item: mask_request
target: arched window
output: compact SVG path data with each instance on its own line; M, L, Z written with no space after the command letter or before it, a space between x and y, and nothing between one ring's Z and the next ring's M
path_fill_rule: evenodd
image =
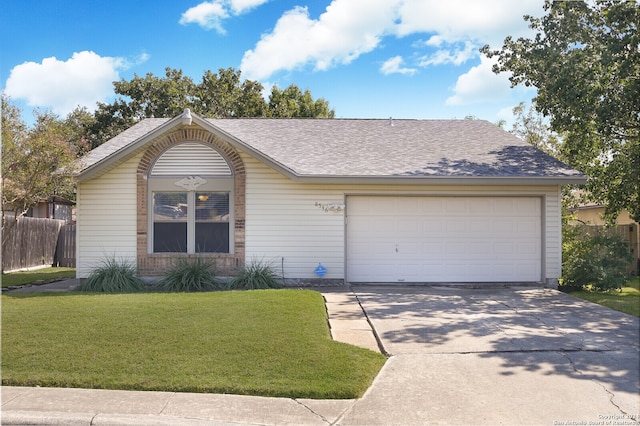
M234 187L234 178L232 170L227 161L218 151L204 144L195 142L187 142L171 147L159 156L148 173L148 202L149 210L148 253L234 253L233 237Z

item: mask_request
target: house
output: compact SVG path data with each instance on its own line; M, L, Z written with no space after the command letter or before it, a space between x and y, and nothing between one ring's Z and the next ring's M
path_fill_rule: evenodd
M173 119L155 118L145 119L84 156L77 180L77 277L84 278L107 257L134 259L141 276L158 276L179 257L201 256L214 259L221 273L228 274L255 260L274 263L288 284L341 283L425 283L432 282L537 283L554 286L561 274L561 185L585 182L587 177L486 121L474 120L286 119L206 119L186 111Z
M74 220L75 213L74 210L75 203L73 201L57 196L52 196L47 199L40 201L37 205L29 209L25 215L25 217L46 218L69 221Z

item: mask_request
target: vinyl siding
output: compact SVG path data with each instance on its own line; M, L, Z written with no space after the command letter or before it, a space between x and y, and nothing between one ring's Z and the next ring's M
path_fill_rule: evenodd
M328 269L325 278L344 278L345 266L345 217L343 213L327 212L315 204L344 203L347 195L428 195L451 196L531 196L542 197L542 212L543 276L546 280L559 278L561 271L561 245L560 190L558 185L538 186L453 186L413 185L407 186L387 185L317 184L297 183L292 181L247 155L243 155L247 172L246 205L246 244L247 260L256 259L272 262L277 268L284 264L284 277L289 278L316 278L314 270L320 262Z
M137 227L136 218L137 210L136 187L136 170L141 154L128 160L116 168L101 176L78 184L77 197L77 277L86 278L94 268L98 266L107 258L113 257L117 260L126 259L135 262L136 256L136 243Z

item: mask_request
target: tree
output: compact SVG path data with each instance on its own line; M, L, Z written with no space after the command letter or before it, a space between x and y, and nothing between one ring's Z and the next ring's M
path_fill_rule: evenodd
M65 124L51 113L36 113L36 124L29 130L20 117L22 112L8 98L2 95L2 176L1 180L2 200L2 220L3 242L8 237L18 218L39 202L55 195L69 198L73 198L73 180L70 175L76 156L76 152L65 137Z
M91 136L89 133L89 129L94 125L95 121L94 115L88 111L86 107L78 107L69 113L63 122L63 130L66 138L75 152L77 156L81 156L88 152L91 148L92 142Z
M335 112L330 109L327 101L323 99L314 100L309 90L302 92L297 86L292 85L282 91L274 87L268 104L263 95L264 86L256 81L241 79L241 72L232 68L220 69L215 73L207 70L197 85L190 77L185 76L181 70L166 68L164 77L158 77L149 72L144 78L136 75L130 81L122 80L114 83L115 94L120 95L112 104L99 103L93 122L86 129L85 138L90 141L92 148L115 136L144 118L159 117L174 117L187 108L202 116L213 118L264 117L283 118L333 118Z
M184 108L193 108L193 98L196 92L196 86L192 79L183 75L181 70L165 68L165 77L158 77L148 72L145 77L139 77L136 73L130 81L122 79L113 83L115 93L122 96L110 104L98 103L98 107L94 115L94 122L87 130L85 137L91 141L91 149L112 138L144 118L161 117L172 117L181 113Z
M528 110L524 102L520 102L520 104L513 108L513 112L515 119L510 132L535 147L557 158L562 159L562 153L559 151L560 139L556 133L552 130L548 122L541 113L536 110L535 102L530 105Z
M273 86L269 100L269 106L270 116L276 118L334 118L336 112L329 108L329 103L322 98L314 101L312 95L308 89L303 92L295 85L293 84L281 91L277 86Z
M595 200L605 206L607 218L612 221L623 208L627 209L635 220L640 221L640 48L640 33L637 26L640 21L640 7L636 1L617 1L609 0L592 2L558 1L547 0L544 7L546 14L543 18L525 17L537 34L532 38L506 38L501 50L492 50L486 45L481 51L489 57L498 57L493 72L512 72L510 79L512 86L520 84L537 87L536 110L550 119L551 129L564 137L559 150L565 161L584 172L590 177L587 187Z
M247 80L241 82L241 72L228 67L228 69L218 69L218 75L206 70L201 82L197 87L197 93L194 107L194 111L206 117L219 118L250 117L263 117L266 113L266 103L262 96L263 86L258 82Z

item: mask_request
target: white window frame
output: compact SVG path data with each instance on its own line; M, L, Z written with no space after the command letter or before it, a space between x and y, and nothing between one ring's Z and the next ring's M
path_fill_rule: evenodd
M186 158L181 161L181 165L173 169L183 174L169 175L165 173L153 176L154 168L150 168L147 178L147 250L149 254L171 253L180 254L186 254L182 252L154 252L154 205L153 194L159 192L170 192L187 193L187 254L234 254L235 250L234 244L235 200L234 184L235 178L230 167L225 174L215 175L207 175L197 174L201 169L197 166L191 166L201 158L203 146L212 151L213 157L218 156L228 164L228 160L212 147L197 143L187 142L188 146L195 147L198 151L197 157L192 159ZM229 219L228 223L229 251L225 253L220 252L196 253L196 238L195 234L196 224L196 206L195 195L200 192L229 192ZM166 152L180 145L176 145L158 156L159 160Z
M207 183L194 190L186 190L175 185L177 178L150 178L148 185L148 236L148 253L154 253L154 227L153 194L159 192L170 192L187 193L187 254L205 254L203 253L196 253L195 234L196 223L195 200L196 193L203 192L225 192L229 193L229 254L234 254L233 223L234 225L234 206L233 177L207 177ZM174 253L172 252L160 252L163 253Z

